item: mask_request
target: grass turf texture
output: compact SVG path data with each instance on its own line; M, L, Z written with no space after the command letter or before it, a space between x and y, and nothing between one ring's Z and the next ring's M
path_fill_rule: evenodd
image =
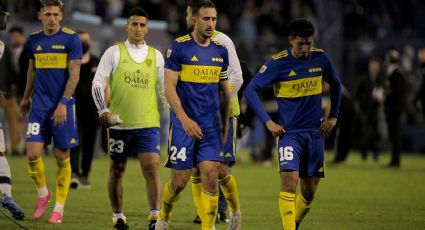
M384 229L389 230L394 229L424 229L425 223L425 182L425 156L411 155L403 156L402 169L386 169L384 163L388 162L388 155L382 156L381 163L367 162L362 162L357 154L352 154L345 165L326 167L326 178L321 181L312 209L300 227L301 230L316 229L338 230L351 229ZM14 158L8 157L12 169L13 191L13 197L26 212L26 220L19 222L30 229L112 229L110 205L106 187L109 164L109 159L103 156L94 160L90 177L93 189L87 190L71 190L65 207L64 224L54 225L47 224L47 220L54 205L54 195L42 220L36 221L31 218L36 199L36 190L26 171L25 157ZM243 216L243 230L269 230L282 229L278 208L279 176L276 163L271 167L266 167L250 163L247 159L246 152L241 152L241 163L234 168L233 173L237 180ZM124 211L131 229L147 229L147 216L148 210L145 192L145 185L137 160L129 160L124 181ZM171 229L182 230L200 229L200 226L192 223L195 212L191 194L191 188L189 183L173 214ZM56 165L53 157L45 157L45 162L48 188L54 191L54 181L56 173ZM20 229L0 213L0 229L5 230ZM162 185L169 179L170 169L161 168ZM228 229L225 224L216 224L217 230ZM327 159L334 157L327 154Z

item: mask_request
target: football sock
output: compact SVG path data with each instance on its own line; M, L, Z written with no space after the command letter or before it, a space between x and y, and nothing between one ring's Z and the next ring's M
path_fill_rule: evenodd
M300 192L296 198L296 204L295 219L296 223L300 223L312 207L312 199L311 201L307 201L302 195Z
M229 173L226 177L220 180L220 186L221 190L226 198L229 207L229 211L232 213L236 212L240 210L240 206L236 181L232 175L230 174Z
M202 223L202 230L211 230L213 227L215 222L216 216L218 209L218 191L216 192L210 192L206 190L202 186L201 196L199 201L199 205L198 210Z
M11 192L11 174L9 165L7 160L6 157L2 156L0 156L0 191L4 194L9 195L7 196L12 197Z
M155 210L157 209L153 210L150 210L148 218L148 221L157 220L159 216L159 210Z
M279 195L279 208L282 222L284 230L295 230L295 195L294 193L284 192L280 192Z
M40 157L33 161L29 160L27 161L28 167L28 173L30 177L31 177L37 188L38 196L40 197L44 197L48 195L48 191L46 186L45 173L45 169L44 164L41 158L42 157Z
M200 177L197 177L191 176L192 192L195 206L198 213L199 214L198 210L199 206L199 202L201 195L202 186Z
M64 204L62 203L56 202L53 210L55 212L61 213L59 214L63 215L64 208Z
M175 205L180 198L182 193L177 194L176 195L174 191L171 191L170 186L170 182L167 182L163 189L163 196L161 206L160 214L160 218L165 221L169 221L171 217L171 213Z
M122 219L124 222L125 224L126 222L126 218L123 213L124 212L119 212L121 213L112 213L112 221L114 225L118 220L118 219Z
M69 157L62 161L57 161L57 166L56 187L56 203L64 204L66 200L70 185L71 176L71 172L70 159Z

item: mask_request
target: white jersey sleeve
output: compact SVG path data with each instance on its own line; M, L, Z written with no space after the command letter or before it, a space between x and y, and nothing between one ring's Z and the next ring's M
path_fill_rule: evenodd
M230 94L230 98L233 98L237 93L241 87L243 83L242 71L235 47L234 43L232 41L227 35L223 33L219 33L214 39L224 45L228 52L229 64L227 72L229 81Z
M98 111L99 115L105 112L110 112L105 102L105 89L108 84L110 76L113 74L113 70L115 69L117 64L116 60L117 50L118 48L118 57L119 55L119 50L118 46L113 46L108 48L102 56L95 74L92 84L92 96Z

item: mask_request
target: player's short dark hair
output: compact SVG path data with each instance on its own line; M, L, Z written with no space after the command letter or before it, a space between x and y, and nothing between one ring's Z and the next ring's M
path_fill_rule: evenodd
M14 32L21 34L25 33L24 32L23 28L19 26L14 26L9 29L9 34L16 33Z
M289 35L292 36L296 36L306 38L304 37L309 37L314 35L314 29L313 25L310 21L300 18L302 19L297 19L293 21L290 25L290 31Z
M41 6L42 7L47 7L58 6L62 11L62 8L64 4L62 1L63 0L40 0Z
M146 11L142 8L139 7L131 9L128 15L128 19L129 18L132 16L139 16L146 17L148 20L148 15Z
M216 9L215 5L209 0L192 0L188 1L188 6L190 6L192 10L192 15L197 16L199 14L199 10L202 8L212 8Z

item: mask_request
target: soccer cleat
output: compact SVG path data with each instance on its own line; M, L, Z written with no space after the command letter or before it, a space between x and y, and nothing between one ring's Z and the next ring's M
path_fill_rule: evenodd
M22 210L18 205L11 197L6 194L3 194L3 198L1 202L2 206L10 211L13 216L16 220L23 220L25 216L23 211Z
M62 223L63 218L62 214L61 214L58 212L53 211L48 221L48 223L53 224L57 224Z
M49 191L48 190L48 195L44 197L38 198L35 210L34 209L33 218L35 219L39 219L44 215L46 208L47 205L49 201L51 196L51 192Z
M231 215L228 226L228 230L240 230L241 228L241 216L240 214L238 215Z
M157 221L158 220L151 220L150 222L149 220L148 228L149 226L149 230L155 230L156 225Z
M225 211L219 211L217 216L216 221L218 223L229 223L229 219L228 219Z
M73 173L71 179L70 184L70 188L77 189L78 189L80 185L80 181L77 174Z
M159 218L156 223L155 230L168 230L169 228L169 221L164 221Z
M200 224L202 223L201 218L200 219L199 215L195 215L197 216L193 219L193 223Z
M79 180L80 183L79 184L78 188L81 189L91 189L91 184L89 182L87 177L85 176L81 176Z
M125 230L129 229L129 226L125 223L123 219L119 218L115 224L113 228L113 230Z

